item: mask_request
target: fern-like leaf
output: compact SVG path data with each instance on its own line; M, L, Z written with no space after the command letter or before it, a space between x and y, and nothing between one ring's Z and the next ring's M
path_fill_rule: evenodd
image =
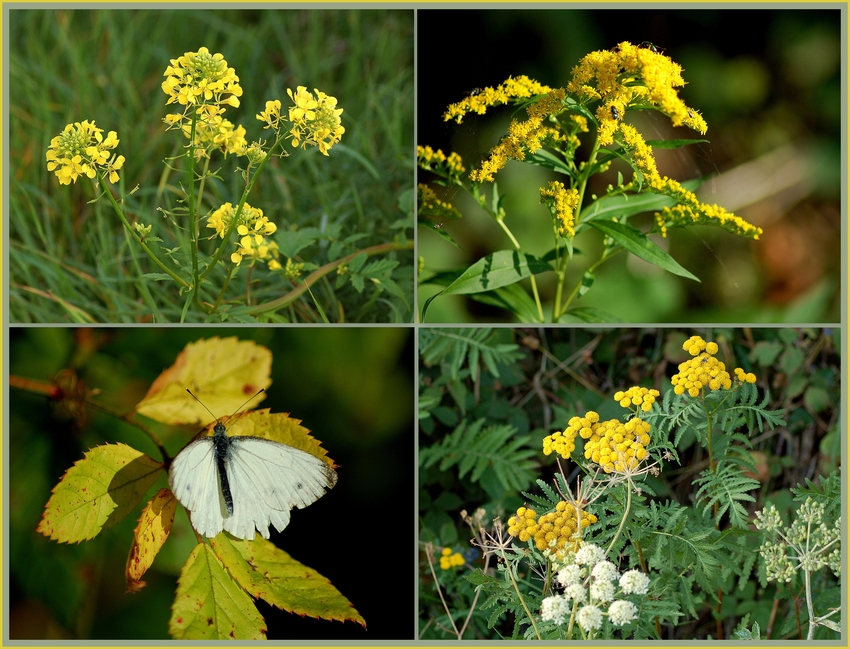
M514 427L508 425L486 426L483 418L468 425L465 420L439 443L419 450L420 466L428 468L439 462L441 472L457 467L459 479L468 476L472 482L477 483L487 469L492 470L502 488L519 492L532 483L538 465L534 458L537 450L530 448L530 435L517 435Z
M700 486L695 497L696 502L704 505L703 510L703 516L711 508L716 506L714 517L715 524L719 524L722 516L728 512L730 523L736 528L745 528L749 525L748 513L741 501L755 502L755 498L748 492L756 490L761 486L757 480L743 476L742 469L729 461L718 465L714 471L706 468L693 483Z

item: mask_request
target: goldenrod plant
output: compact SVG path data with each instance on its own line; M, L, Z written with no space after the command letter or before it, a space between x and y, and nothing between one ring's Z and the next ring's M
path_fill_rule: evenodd
M718 205L702 202L694 193L697 182L680 182L658 172L654 151L701 143L708 126L697 108L686 105L678 93L685 84L682 67L650 43L634 44L624 41L611 49L592 52L578 62L566 87L552 88L526 76L510 77L497 86L478 89L447 108L442 119L461 124L507 105L515 110L506 132L485 158L467 172L467 164L457 153L433 149L425 143L418 147L419 168L432 174L434 184L448 188L441 198L426 183L419 184L419 224L433 229L449 243L455 243L444 226L462 216L450 200L454 190L466 190L510 240L511 248L490 252L464 270L443 270L430 267L428 259L420 259L421 283L445 287L423 303L421 315L424 322L431 302L443 295L467 295L504 311L519 322L615 321L628 319L628 314L583 307L579 299L594 287L596 269L623 250L667 271L698 282L698 276L682 266L649 235L665 238L671 229L711 224L743 238L758 239L763 230ZM537 189L542 206L538 215L511 215L504 207L496 176L512 160L551 170L558 178ZM628 117L636 111L653 111L665 116L673 127L686 126L697 134L698 138L648 141ZM552 248L542 256L528 253L510 226L517 219L539 218L541 226L551 229ZM594 230L603 241L602 251L579 277L569 272L578 255L587 254L574 245L577 235ZM626 163L632 172L630 178L621 173L602 195L588 194L590 179L608 170L617 159ZM554 293L548 301L539 290L537 277L554 273ZM652 226L645 228L635 218L647 212L653 214Z
M768 360L767 349L786 339L788 357L794 349L809 350L813 367L805 370L813 400L829 370L831 399L839 396L839 365L833 352L822 355L834 341L830 332L759 332L755 340L732 330L714 332L717 337L654 331L421 329L423 357L420 392L421 637L432 638L559 640L725 638L758 635L758 623L769 638L835 638L840 631L840 590L833 576L815 572L825 566L839 568L840 479L837 470L817 474L820 484L782 486L783 473L794 475L795 456L778 438L798 429L807 412L783 386L778 399L769 389L783 373L781 363ZM831 430L823 438L823 449L833 447L839 430L837 402L827 407ZM814 498L796 511L789 496ZM436 565L433 557L439 552L460 559ZM795 523L782 525L776 506ZM462 553L465 539L478 554Z

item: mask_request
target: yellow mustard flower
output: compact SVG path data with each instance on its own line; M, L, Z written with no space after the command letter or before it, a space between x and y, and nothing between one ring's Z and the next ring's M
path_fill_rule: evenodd
M289 108L288 117L293 126L287 137L292 137L292 146L306 148L307 144L317 146L323 155L327 155L330 148L340 140L345 131L340 119L343 109L336 109L337 99L314 88L316 98L303 86L298 86L295 93L290 89L286 90L295 105Z
M119 179L118 171L122 168L125 161L124 156L111 155L109 150L117 147L119 140L115 131L110 131L104 140L102 129L96 127L95 121L84 121L66 125L62 133L51 140L46 156L48 171L54 171L61 185L69 185L82 175L95 179L97 173L96 169L100 167L110 182L115 184Z
M202 47L196 52L188 52L176 59L172 59L164 74L166 78L161 87L168 96L167 104L178 103L185 106L194 106L202 104L225 105L236 107L240 105L239 98L243 93L234 69L229 67L221 53L211 54L206 47Z

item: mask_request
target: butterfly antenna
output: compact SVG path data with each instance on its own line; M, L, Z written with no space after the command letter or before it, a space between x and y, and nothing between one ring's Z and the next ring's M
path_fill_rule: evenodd
M237 413L260 394L264 392L266 388L261 388L261 389L240 406L228 419L232 418ZM199 403L218 421L220 421L205 404L187 388L186 391Z

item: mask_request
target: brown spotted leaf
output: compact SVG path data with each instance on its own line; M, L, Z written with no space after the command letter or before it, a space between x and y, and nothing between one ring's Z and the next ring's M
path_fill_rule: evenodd
M128 592L137 592L145 586L145 582L140 579L151 565L156 556L170 534L176 510L177 501L170 489L161 489L151 500L143 511L134 533L134 540L128 558L125 570Z
M251 598L230 576L209 545L200 542L195 548L181 571L169 626L169 634L176 639L199 639L206 640L229 639L233 640L266 639L265 623Z
M189 343L179 355L173 366L164 371L152 384L146 396L135 408L138 413L160 422L171 425L192 424L206 424L218 418L228 417L260 390L269 387L272 356L270 350L251 341L240 340L235 337L222 339L216 337ZM251 405L256 406L265 397L261 393ZM203 405L186 392L188 387Z
M349 620L366 627L366 622L350 602L328 580L315 570L300 563L268 541L258 536L251 541L237 539L226 534L221 534L210 540L210 545L234 580L253 597L262 599L279 608L299 615L328 620L344 621Z

